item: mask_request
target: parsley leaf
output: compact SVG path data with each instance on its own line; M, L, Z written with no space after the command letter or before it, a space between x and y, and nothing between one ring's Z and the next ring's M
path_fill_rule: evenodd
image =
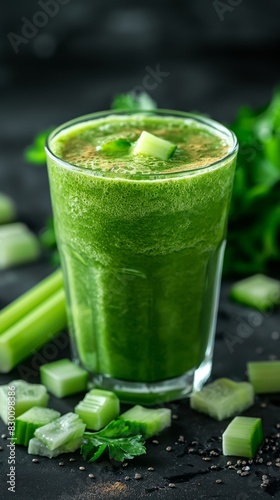
M155 102L148 94L144 92L138 93L132 91L132 92L125 94L121 94L116 96L113 101L111 107L114 110L120 110L127 111L152 110L157 107Z
M139 426L131 422L119 419L111 421L103 430L96 432L86 432L83 436L86 442L82 445L81 452L83 456L88 462L92 462L101 456L104 451L108 448L110 457L121 462L127 459L131 459L139 455L147 453L144 444L144 439L139 432Z
M32 144L25 149L24 153L24 157L27 162L36 165L41 165L46 164L45 143L48 136L53 129L53 128L46 130L39 133L35 138Z

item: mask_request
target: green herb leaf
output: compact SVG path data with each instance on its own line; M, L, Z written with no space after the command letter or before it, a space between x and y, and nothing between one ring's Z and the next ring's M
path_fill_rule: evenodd
M101 456L104 451L108 448L110 457L121 462L127 459L131 459L138 455L145 454L146 450L143 437L139 433L139 426L130 422L118 419L112 421L103 430L94 433L88 432L84 433L84 438L87 442L82 445L81 452L87 461L92 462Z
M136 111L143 110L143 111L155 109L157 107L155 102L148 94L144 92L139 94L133 91L126 94L121 94L116 96L113 101L111 107L113 110Z
M40 132L35 138L32 144L25 149L24 153L24 157L27 162L36 165L42 165L46 163L45 144L47 138L50 133L53 129L54 128L52 128L45 131Z

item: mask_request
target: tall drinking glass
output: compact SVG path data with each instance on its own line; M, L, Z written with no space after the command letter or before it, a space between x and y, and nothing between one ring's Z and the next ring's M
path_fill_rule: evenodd
M180 398L201 387L210 375L225 239L237 150L235 135L219 123L192 114L160 110L152 112L105 112L84 116L60 126L50 135L47 145L48 169L57 240L64 274L73 358L90 372L92 383L96 386L115 391L122 400L130 402L154 403ZM178 146L172 158L166 160L134 153L134 144L143 129L157 136L170 141Z

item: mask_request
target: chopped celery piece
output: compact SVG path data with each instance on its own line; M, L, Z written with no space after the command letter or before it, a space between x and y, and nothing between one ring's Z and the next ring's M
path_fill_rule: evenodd
M83 369L68 359L64 359L43 365L40 368L41 383L46 386L49 392L60 398L84 391L87 389L88 375L87 371Z
M232 287L230 296L236 301L245 305L261 310L267 310L280 303L280 281L261 274L257 274L237 282Z
M128 140L120 138L115 140L104 143L101 145L96 147L96 150L99 151L107 153L116 153L128 151L131 146L131 144Z
M34 309L58 290L63 288L63 279L61 270L59 269L44 279L0 311L0 334L4 332Z
M253 387L250 383L244 382L235 382L226 378L221 378L203 387L200 391L192 393L190 399L190 405L192 409L206 414L215 419L220 421L232 416L235 414L243 411L252 405L254 401L254 392Z
M16 209L14 201L8 196L2 193L0 193L0 224L11 222L15 219L16 213Z
M139 433L143 435L144 438L148 438L153 436L157 434L166 428L171 426L171 410L166 408L152 409L143 407L139 405L135 405L135 406L125 412L121 414L119 418L133 423L139 425Z
M19 223L12 223L0 227L0 269L5 269L17 265L36 260L39 256L40 250L38 239L36 237L28 228L25 224Z
M135 145L132 152L136 155L141 154L151 156L163 160L169 160L176 150L177 146L170 142L145 131L143 131L140 136Z
M66 414L50 423L39 428L35 432L35 437L39 439L48 449L53 450L60 447L65 444L72 440L77 438L82 437L85 429L85 425L79 417L80 416L70 412Z
M10 419L14 419L34 406L40 406L44 407L47 406L49 397L45 387L39 384L31 384L21 380L10 381L10 384L0 386L0 415L6 425Z
M55 419L60 417L61 415L58 411L48 408L34 406L27 411L16 418L15 423L15 429L13 435L13 441L18 445L28 446L30 439L34 437L35 430L40 427L47 424Z
M119 415L120 410L118 397L113 392L97 389L93 389L85 395L83 400L79 402L75 409L75 411L85 423L87 428L93 430L97 431L105 426Z
M24 359L30 355L49 341L60 331L67 325L65 299L65 291L61 288L31 311L19 321L13 325L0 335L0 373L7 373Z
M248 362L247 367L248 377L250 382L253 386L256 393L271 393L280 392L280 361L276 360L277 361L266 361Z
M53 450L51 450L38 439L33 437L29 442L28 449L28 453L30 454L48 457L53 458L64 453L68 453L73 452L80 448L83 442L82 436L77 438L73 439L66 443Z
M260 418L245 417L237 416L231 422L226 429L222 436L222 440L223 454L226 455L237 456L250 458L254 457L263 440L262 422Z

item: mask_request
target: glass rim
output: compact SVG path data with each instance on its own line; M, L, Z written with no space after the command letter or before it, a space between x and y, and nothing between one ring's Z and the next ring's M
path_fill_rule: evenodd
M48 136L46 140L45 147L46 154L55 162L67 169L85 173L93 176L112 180L116 179L129 180L147 180L166 179L190 176L207 171L218 168L235 156L238 150L238 143L237 138L233 131L217 121L199 114L189 112L157 108L153 110L108 110L96 112L80 116L63 123L52 131ZM110 175L106 175L106 171L99 173L94 168L90 169L70 162L61 158L54 153L51 148L51 142L59 133L76 125L92 121L104 117L112 115L135 115L133 114L158 115L190 119L207 127L226 136L229 145L229 149L228 153L215 161L199 167L190 168L185 170L170 172L162 172L140 173L134 174L127 172L123 174Z

